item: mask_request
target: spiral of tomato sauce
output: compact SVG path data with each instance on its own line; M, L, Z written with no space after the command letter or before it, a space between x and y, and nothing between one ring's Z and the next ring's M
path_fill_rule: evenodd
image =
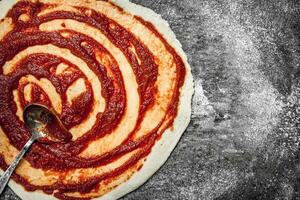
M48 144L38 143L34 144L26 156L26 160L35 168L65 172L74 169L95 167L108 164L129 152L142 147L143 150L121 166L99 177L95 177L77 184L67 184L59 183L47 186L33 186L24 178L16 174L12 177L28 190L42 190L48 193L56 191L55 196L62 199L69 199L62 193L74 191L84 193L92 190L100 181L117 176L148 155L159 136L158 132L159 126L145 136L136 141L132 140L133 131L123 143L108 153L90 158L78 156L90 143L111 133L118 125L126 109L126 93L131 91L126 91L124 87L124 81L117 62L107 49L93 38L75 31L68 30L69 37L63 37L59 31L49 32L39 30L40 24L57 19L70 19L85 23L98 29L118 48L122 51L132 68L136 78L140 103L139 114L136 129L143 118L147 109L153 105L156 88L155 84L158 74L154 56L146 46L132 34L120 25L102 14L92 10L89 16L68 11L57 11L41 16L36 14L51 5L21 1L14 5L7 15L13 20L14 27L0 42L0 67L13 58L19 53L30 46L51 44L57 47L67 49L74 55L83 60L99 79L102 85L101 94L105 100L105 110L97 115L96 122L91 129L75 140L65 143L58 143ZM53 106L46 91L37 84L32 84L30 103L24 96L24 92L27 81L21 81L23 77L30 75L39 80L46 79L50 81L61 98L61 111L59 117L68 130L77 125L88 118L93 108L93 100L98 98L93 92L90 81L81 71L76 64L56 55L41 53L33 53L18 62L13 71L4 75L2 67L0 69L0 124L3 131L9 139L10 144L20 150L30 136L30 132L16 115L17 108L12 91L17 90L21 108L31 103L40 103L49 107ZM176 85L171 104L166 112L171 120L165 129L171 126L177 113L180 92L185 76L185 67L182 60L175 51L163 38L151 23L145 21L139 17L135 17L163 41L166 48L172 55L177 67L177 76ZM68 88L78 79L83 79L87 89L69 103L66 94ZM109 56L111 61L108 72L106 67L99 63L94 54L95 50ZM72 73L56 74L57 66L62 63L72 68ZM29 15L29 20L23 21L18 18L23 14ZM6 169L7 164L1 155L1 168ZM134 45L139 61L130 49L130 45ZM87 8L76 8L83 11Z

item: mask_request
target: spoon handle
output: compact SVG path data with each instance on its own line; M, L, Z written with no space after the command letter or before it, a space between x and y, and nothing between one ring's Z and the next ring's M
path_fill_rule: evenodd
M10 165L7 169L2 175L0 178L0 194L2 193L4 189L10 178L10 177L18 164L32 144L36 139L37 138L31 137L24 146L15 159Z

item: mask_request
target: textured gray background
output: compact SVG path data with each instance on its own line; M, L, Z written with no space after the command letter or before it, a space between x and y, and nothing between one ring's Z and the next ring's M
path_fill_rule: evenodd
M300 199L300 164L299 160L300 98L300 69L299 65L300 51L300 2L284 0L206 0L134 0L133 2L149 7L161 15L166 19L177 36L189 58L195 80L195 93L193 101L193 111L191 123L178 145L164 166L144 185L137 190L126 196L122 200L145 199L277 199ZM5 193L1 195L0 200L18 199L8 188ZM201 94L203 88L205 96Z

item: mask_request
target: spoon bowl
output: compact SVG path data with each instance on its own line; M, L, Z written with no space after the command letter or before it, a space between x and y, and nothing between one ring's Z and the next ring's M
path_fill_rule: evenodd
M36 139L41 139L38 141L46 143L57 142L62 142L70 140L71 135L57 116L56 112L54 110L50 109L43 105L39 104L30 104L24 108L23 117L24 121L26 125L31 131L33 137L36 137Z

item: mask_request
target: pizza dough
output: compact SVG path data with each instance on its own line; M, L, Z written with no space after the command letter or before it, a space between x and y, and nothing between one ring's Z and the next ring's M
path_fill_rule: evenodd
M51 0L33 1L20 1L8 12L8 16L0 24L0 62L3 69L0 76L0 123L1 127L0 140L1 167L4 168L11 162L30 134L22 122L22 109L29 103L38 102L54 108L72 135L72 142L65 144L35 144L17 169L13 179L32 192L25 191L22 186L11 181L10 184L16 193L23 199L51 199L55 197L60 199L85 198L116 199L135 189L146 181L165 161L175 146L189 122L193 89L190 69L180 45L168 25L161 17L150 10L126 1L71 1ZM11 8L9 0L0 3L0 9Z

